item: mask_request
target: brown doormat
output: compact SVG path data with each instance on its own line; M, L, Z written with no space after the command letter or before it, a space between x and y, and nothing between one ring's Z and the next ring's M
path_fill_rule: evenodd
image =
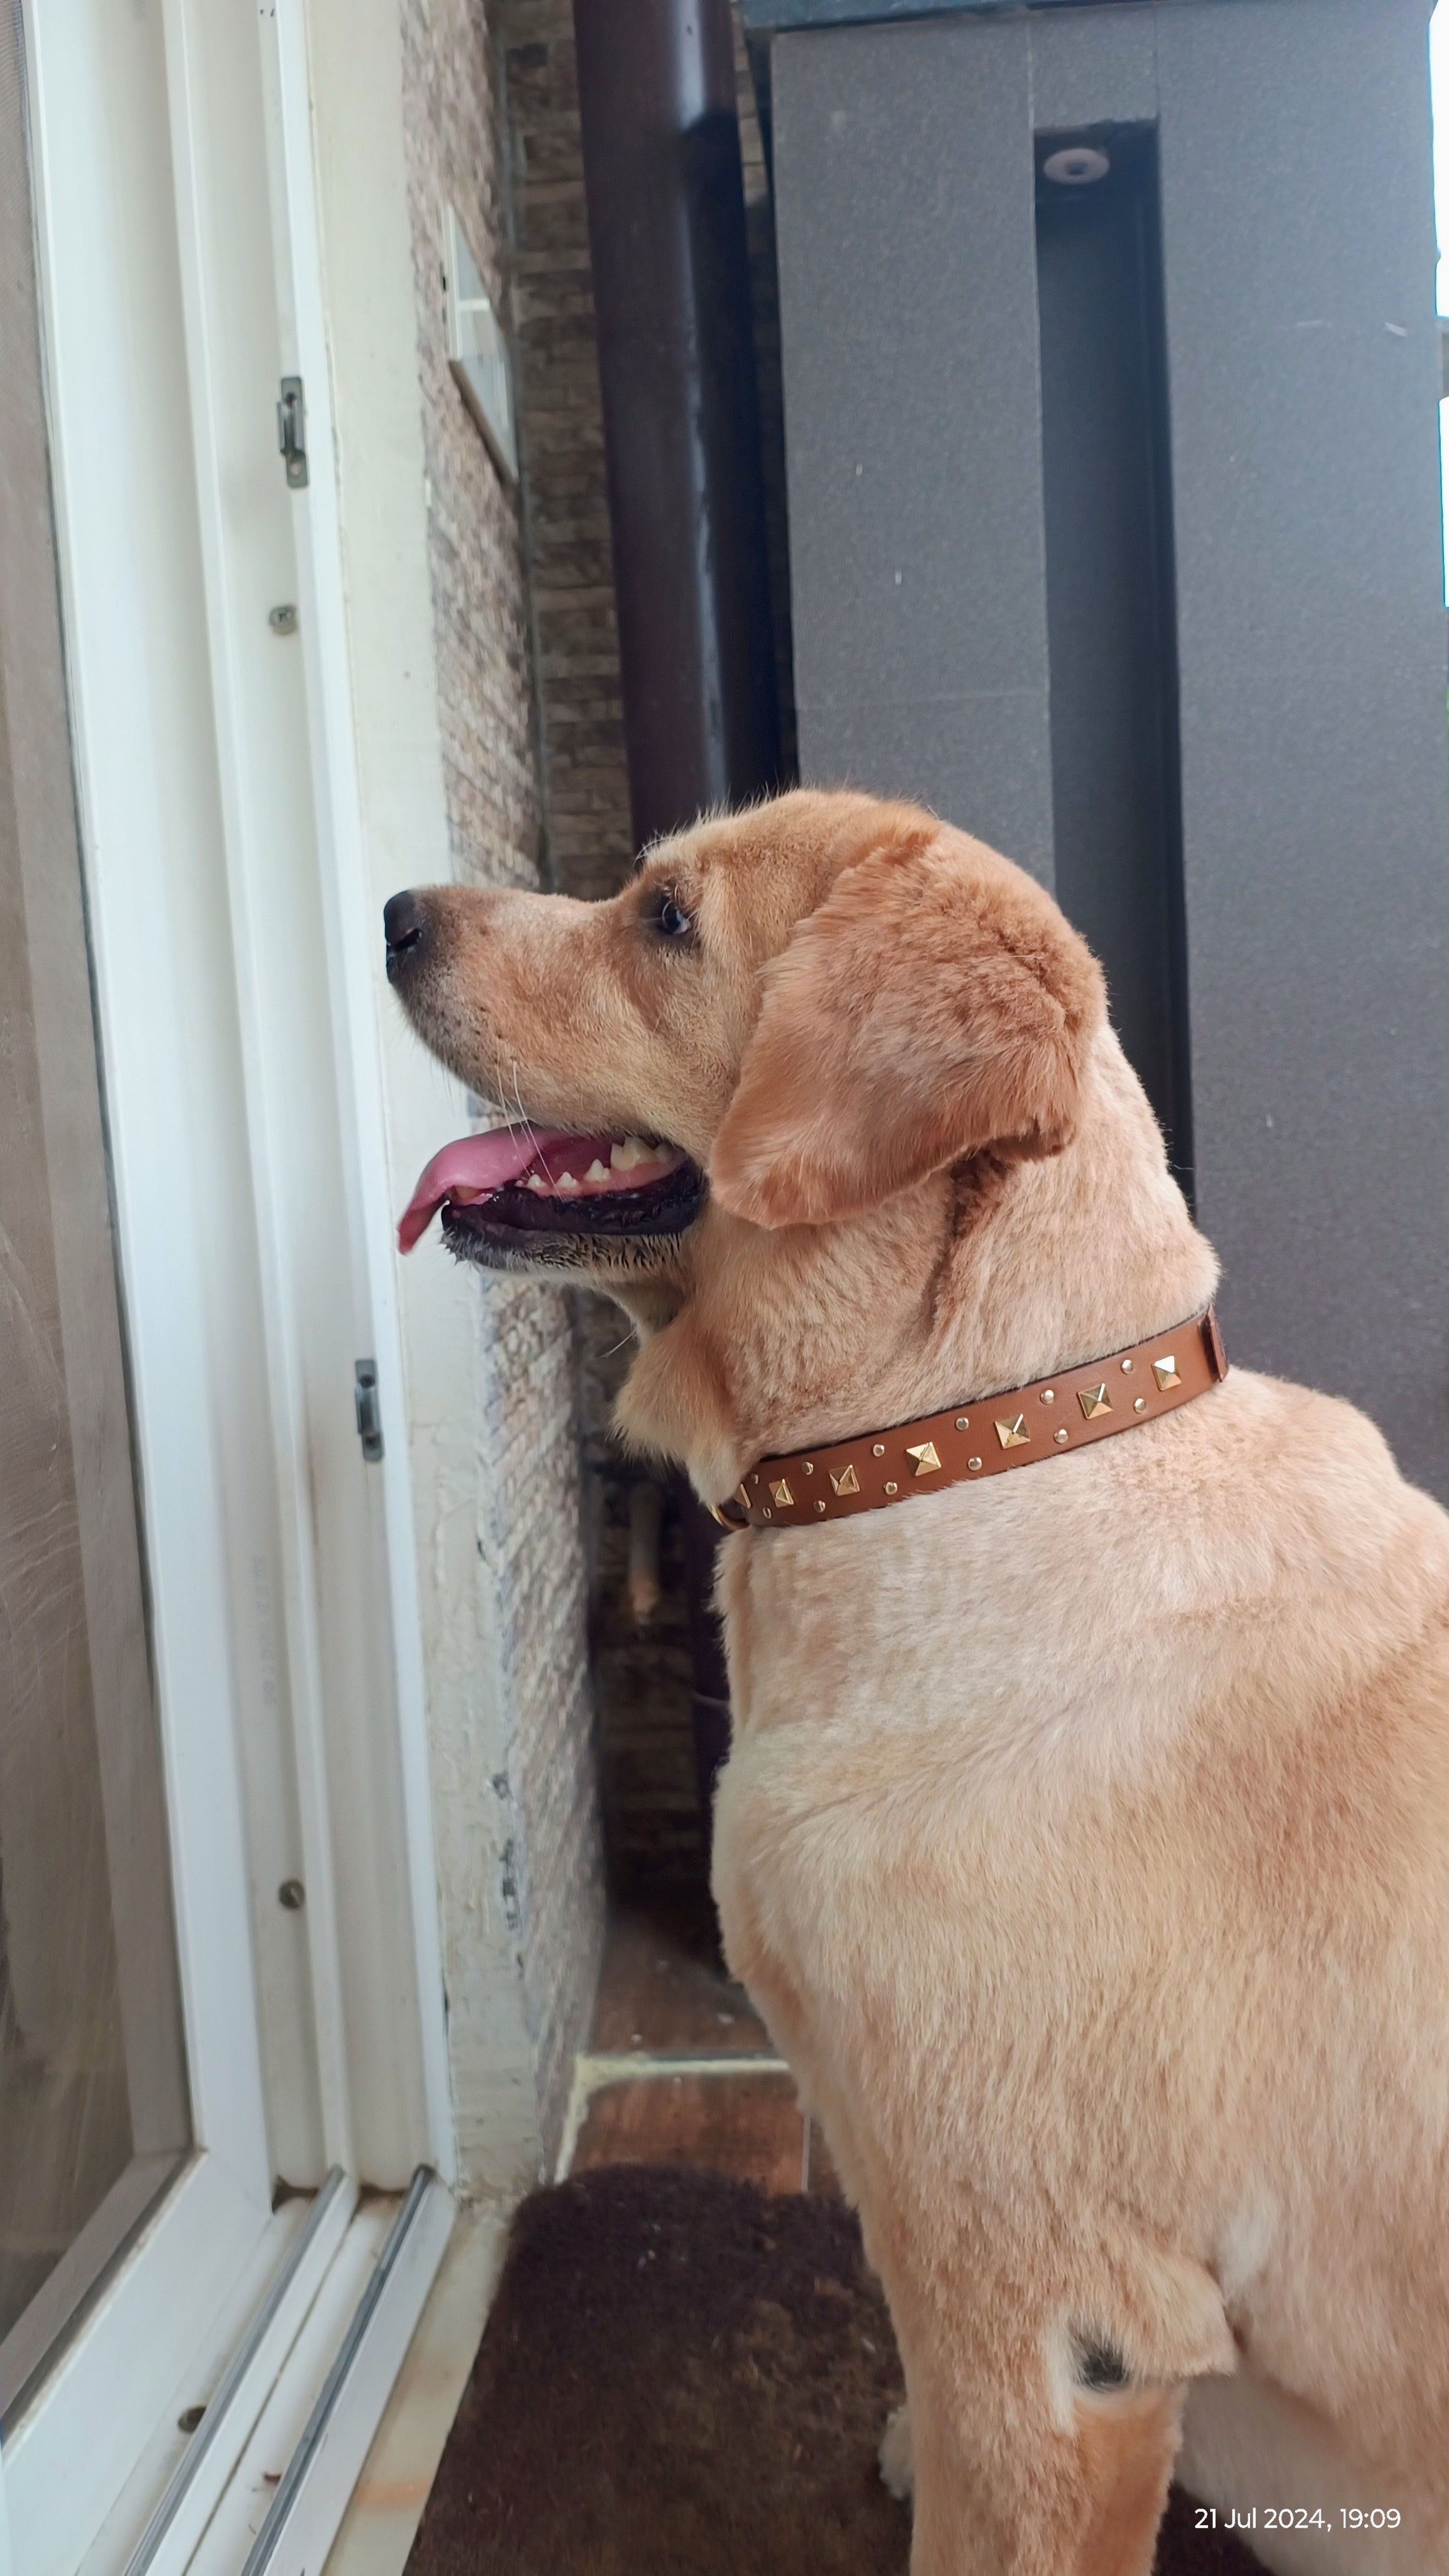
M522 2204L488 2326L408 2562L408 2576L907 2576L910 2516L881 2485L875 2455L887 2414L903 2390L883 2297L864 2263L854 2214L833 2198L764 2195L752 2185L704 2170L621 2164L592 2170ZM1196 2534L1188 2501L1175 2491L1157 2557L1158 2576L1259 2576L1257 2561L1227 2535Z

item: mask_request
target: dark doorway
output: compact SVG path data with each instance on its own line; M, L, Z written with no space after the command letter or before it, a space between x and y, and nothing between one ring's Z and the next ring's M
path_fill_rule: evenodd
M1036 226L1042 381L1042 427L1056 892L1106 967L1114 1023L1164 1130L1173 1169L1191 1196L1192 1150L1183 911L1174 599L1155 132L1142 128L1038 137Z

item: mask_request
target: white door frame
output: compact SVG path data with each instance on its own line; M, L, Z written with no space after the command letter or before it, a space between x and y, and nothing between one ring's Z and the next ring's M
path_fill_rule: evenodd
M410 1484L393 1275L375 1012L365 953L355 763L301 19L294 0L270 14L165 0L160 15L99 0L26 0L33 171L55 498L80 816L131 1366L196 2150L5 2446L12 2561L29 2576L71 2576L242 2282L265 2273L280 2136L292 2164L398 2186L417 2161L454 2171ZM308 375L312 483L288 499L271 427L277 373ZM386 1457L364 1471L349 1418L352 1359L378 1360ZM274 1855L298 1835L303 1915L279 1921ZM330 1186L339 1218L330 1265L297 1210ZM302 631L299 651L265 624L268 587L299 606ZM257 1779L259 1739L277 1776Z
M311 481L294 505L315 780L315 809L339 1091L352 1114L344 1123L345 1183L359 1305L367 1320L367 1350L377 1357L384 1454L380 1468L386 1527L396 1732L402 1782L402 1820L420 2021L428 2157L445 2182L456 2181L457 2153L450 2079L429 1751L425 1650L418 1585L418 1562L384 1082L377 1013L380 924L375 914L362 819L319 213L305 0L277 0L259 19L269 117L278 301L284 353L305 384L311 417Z

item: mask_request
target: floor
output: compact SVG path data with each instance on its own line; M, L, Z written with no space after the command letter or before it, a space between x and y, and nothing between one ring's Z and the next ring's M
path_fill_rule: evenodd
M711 2166L776 2192L835 2192L838 2188L820 2132L802 2116L792 2080L743 1991L727 1977L716 1951L712 1908L705 1900L614 1910L588 2047L577 2061L556 2176L619 2160ZM402 2372L326 2565L325 2576L400 2576L482 2333L502 2253L504 2228L496 2216L462 2213Z
M742 1989L729 1980L715 1951L712 1909L682 1905L618 1911L612 1922L589 2048L576 2062L574 2086L559 2162L559 2175L616 2160L708 2165L776 2192L837 2189L821 2134L801 2113L794 2084Z

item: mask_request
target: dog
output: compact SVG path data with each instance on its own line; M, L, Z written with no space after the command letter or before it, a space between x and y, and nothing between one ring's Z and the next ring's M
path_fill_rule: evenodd
M606 1288L632 1316L640 1343L618 1410L626 1441L685 1464L702 1498L739 1526L720 1551L734 1734L714 1813L714 1886L727 1950L822 2125L893 2311L909 2412L887 2435L886 2473L914 2490L913 2576L1146 2576L1172 2470L1284 2576L1449 2571L1449 1517L1401 1479L1378 1431L1347 1403L1243 1370L1097 1444L1036 1455L1028 1471L887 1490L890 1506L762 1524L759 1464L907 1425L1100 1363L1162 1336L1173 1359L1213 1296L1217 1263L1168 1171L1161 1134L1109 1024L1101 970L1051 898L1006 859L919 809L854 794L799 790L659 843L610 901L445 886L392 899L388 973L421 1038L476 1091L520 1106L524 1123L446 1147L423 1174L402 1231L413 1242L436 1210L460 1259Z

